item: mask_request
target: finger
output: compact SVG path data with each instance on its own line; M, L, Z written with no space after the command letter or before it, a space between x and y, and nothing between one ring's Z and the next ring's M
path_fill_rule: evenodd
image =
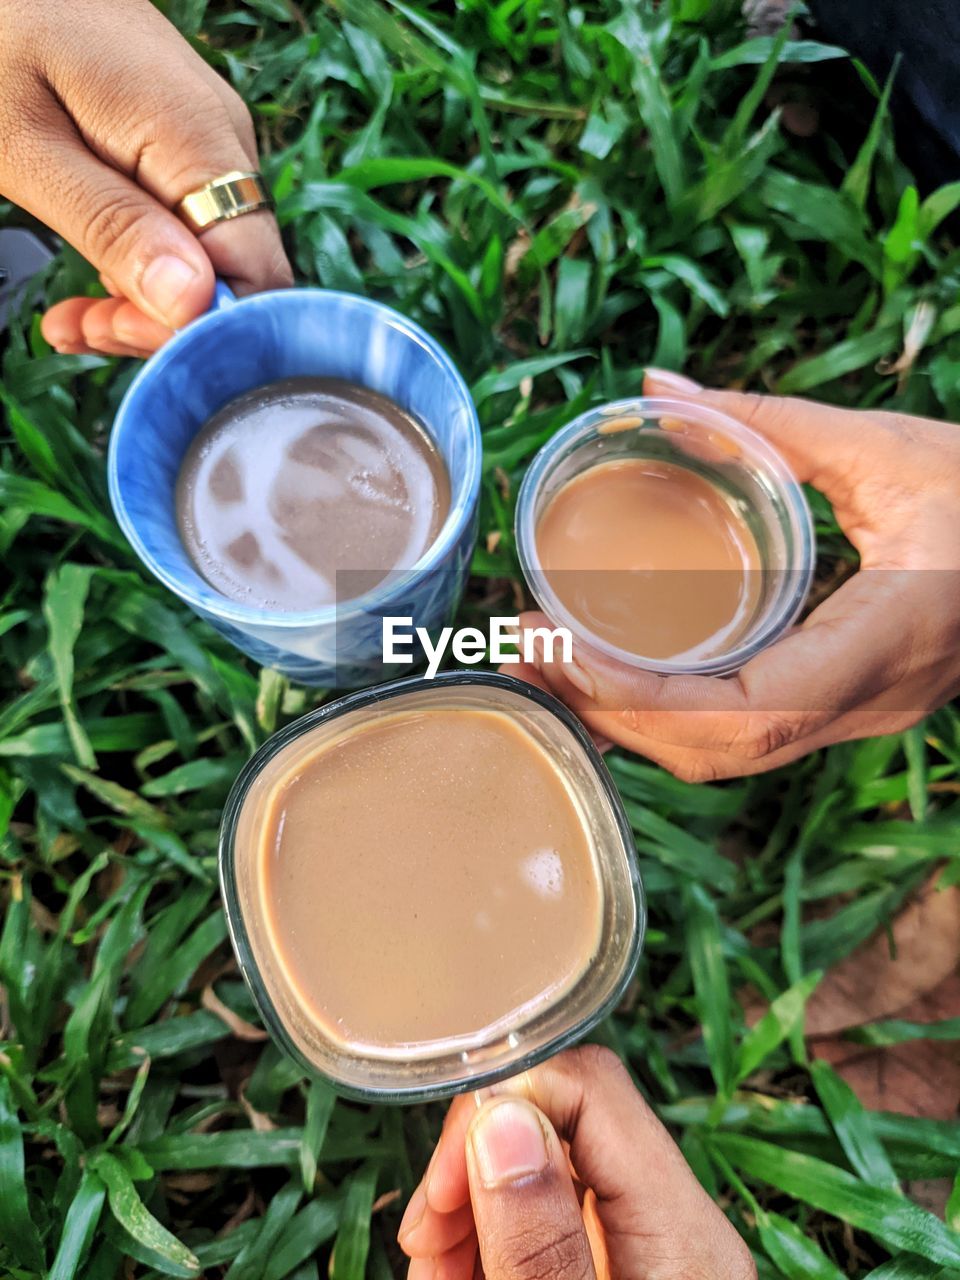
M596 710L615 714L622 726L659 741L677 746L730 753L750 759L767 756L792 742L814 734L903 677L915 656L903 637L916 632L916 619L935 611L939 575L908 571L862 570L825 601L800 626L752 660L734 678L663 677L618 663L590 649L577 648L573 664L541 663L540 670L556 691L559 675L586 697Z
M138 47L108 31L102 32L102 51L94 87L68 63L51 69L51 86L74 119L82 122L83 137L98 156L129 177L167 209L173 209L189 193L230 172L259 170L256 136L250 113L240 97L150 4L143 5L138 18L150 36ZM202 247L214 269L242 293L288 285L293 281L275 218L265 210L221 222L200 235ZM88 107L93 91L99 96L102 109L93 114Z
M421 1182L412 1196L400 1225L398 1237L401 1246L410 1256L433 1257L448 1247L450 1242L464 1239L464 1221L471 1227L473 1223L464 1153L466 1130L476 1109L472 1095L461 1095L453 1100L446 1116L440 1139Z
M235 92L205 68L211 76L214 93L201 120L194 110L185 115L181 107L163 113L155 142L141 150L136 167L137 181L169 208L179 203L187 194L234 170L259 170L254 130L246 107ZM263 209L217 223L199 234L199 241L218 275L223 278L241 295L289 286L294 282L273 211Z
M225 279L237 294L243 296L256 292L289 287L293 284L293 274L284 250L275 218L269 210L261 210L218 224L200 235L200 243L209 256L217 275Z
M831 497L845 477L858 472L864 456L876 447L877 437L887 433L881 417L797 398L703 388L689 378L664 370L647 368L644 380L644 394L677 397L718 409L757 432L774 445L790 464L799 481L813 484Z
M85 342L95 349L107 351L113 348L123 347L141 352L151 352L172 336L172 332L143 315L126 299L119 297L99 300L88 300L88 304L79 314L82 335Z
M508 675L561 698L562 702L568 700L553 688L541 670L534 664L522 663L518 664L502 664L498 669L499 673ZM609 751L615 743L601 733L590 733L597 749L602 753Z
M51 102L46 109L50 116L25 157L23 140L18 143L17 158L5 193L64 237L113 282L122 293L156 321L172 329L182 326L210 305L215 276L209 259L197 240L175 216L148 192L88 151L64 111Z
M479 1244L476 1230L472 1228L468 1236L448 1251L436 1257L434 1261L434 1280L474 1280L479 1270Z
M105 274L115 288L155 321L174 330L206 310L212 296L215 270L221 272L242 292L286 285L293 281L276 224L268 210L246 215L208 230L204 246L171 211L187 193L236 168L249 168L250 160L218 95L211 93L212 111L194 110L188 118L160 110L154 139L115 155L104 141L91 137L97 156L84 144L67 113L52 100L44 104L44 128L19 134L6 193L57 231Z
M44 315L41 327L45 339L58 350L81 344L94 351L124 354L149 355L172 336L172 332L144 315L123 298L95 299L81 297L68 299L56 304Z
M638 1092L620 1060L610 1050L589 1046L566 1052L495 1089L497 1093L519 1091L549 1117L558 1135L570 1143L570 1159L580 1181L594 1191L613 1276L646 1276L653 1273L661 1280L684 1280L695 1274L723 1276L725 1280L756 1280L750 1254L736 1232L697 1181L674 1142Z
M173 331L157 323L126 299L120 298L119 304L112 314L112 326L114 335L117 339L150 352L158 349L173 336Z
M447 1113L438 1145L425 1175L423 1183L429 1205L440 1213L450 1213L469 1202L469 1187L464 1157L466 1132L477 1108L473 1094L465 1094L454 1098Z
M485 1102L472 1121L467 1135L466 1156L472 1203L484 1273L491 1280L541 1280L545 1275L567 1277L571 1280L595 1280L596 1274L577 1196L564 1151L547 1117L529 1102L518 1098L496 1097Z
M752 775L782 767L814 751L831 744L898 732L908 728L955 695L960 685L953 676L951 671L931 685L926 668L921 673L921 689L912 689L904 685L889 689L827 724L817 732L802 737L763 756L749 757L731 752L679 745L644 734L636 729L637 717L598 710L595 704L566 680L559 670L551 670L551 691L569 706L587 726L597 744L607 741L648 759L688 782L699 783Z
M468 1202L451 1212L441 1213L429 1205L424 1188L420 1186L411 1199L398 1233L398 1242L405 1253L410 1257L437 1257L464 1241L474 1229L473 1214Z

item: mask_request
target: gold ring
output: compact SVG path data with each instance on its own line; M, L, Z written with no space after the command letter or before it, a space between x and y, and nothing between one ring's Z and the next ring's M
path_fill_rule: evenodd
M196 235L213 225L264 208L272 207L273 201L260 175L255 172L233 171L215 179L185 196L176 207L176 213Z

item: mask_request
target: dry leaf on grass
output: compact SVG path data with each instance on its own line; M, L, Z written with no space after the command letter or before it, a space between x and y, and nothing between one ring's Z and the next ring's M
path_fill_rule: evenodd
M375 1200L371 1208L371 1215L375 1215L397 1201L401 1197L402 1191L398 1188L384 1193Z
M274 1130L278 1127L268 1114L256 1110L246 1097L245 1083L238 1091L238 1098L250 1122L252 1129L257 1132L269 1132Z
M187 1204L191 1197L211 1189L217 1185L220 1179L220 1174L209 1171L194 1171L184 1173L163 1175L162 1180L166 1194L180 1204Z
M945 1119L954 1118L960 1110L960 1053L956 1043L921 1040L883 1047L862 1046L843 1039L844 1030L887 1018L926 1024L960 1016L960 888L937 889L934 876L892 924L892 938L883 930L827 974L807 1006L806 1031L813 1055L828 1062L844 1077L867 1108Z
M249 1042L258 1042L266 1040L268 1036L266 1031L242 1019L217 997L211 985L207 985L202 992L201 1003L207 1010L213 1013L225 1023L236 1038Z
M941 1119L953 1119L960 1109L960 1050L955 1042L917 1041L882 1047L862 1046L835 1036L811 1040L811 1049L815 1057L828 1061L849 1083L865 1106L871 1109L895 1111ZM896 1013L898 1019L922 1023L960 1017L960 976L955 974Z
M935 876L901 912L892 925L892 939L882 930L835 967L824 978L807 1005L806 1029L808 1037L821 1037L862 1024L896 1016L923 995L937 987L960 967L960 888L937 889Z

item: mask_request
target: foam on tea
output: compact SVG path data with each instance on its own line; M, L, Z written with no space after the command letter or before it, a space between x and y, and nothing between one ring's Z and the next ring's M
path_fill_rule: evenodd
M753 619L761 592L761 559L757 543L741 513L713 483L689 468L671 462L624 457L590 466L563 485L548 502L535 531L540 565L559 600L591 633L628 652L654 659L709 656L730 647Z
M440 1041L516 1024L569 990L595 958L601 932L602 894L600 876L584 819L559 769L529 732L502 711L447 705L386 714L311 748L306 737L286 771L272 785L256 828L245 837L257 846L237 849L238 860L255 858L270 950L301 1015L354 1052Z
M337 571L350 570L348 596L371 589L393 570L412 568L434 541L446 517L450 501L449 479L440 455L420 424L389 399L371 390L338 379L291 378L260 387L229 402L202 427L184 457L175 494L178 524L183 544L201 575L225 597L254 607L302 613L334 603L338 597Z

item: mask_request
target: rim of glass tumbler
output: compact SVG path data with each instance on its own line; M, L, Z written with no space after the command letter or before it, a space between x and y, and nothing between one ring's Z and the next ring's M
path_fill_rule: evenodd
M145 363L127 389L115 417L108 446L108 484L110 499L120 528L142 562L175 595L203 613L211 612L211 597L215 598L217 617L240 625L251 624L291 629L334 624L348 614L379 609L425 573L439 565L468 527L478 501L482 461L480 426L476 408L465 381L444 348L419 325L381 302L341 291L297 287L251 295L211 309L187 325ZM380 315L386 322L424 349L452 380L467 411L467 456L458 481L451 475L451 487L456 484L459 491L434 542L411 568L400 576L388 575L387 585L380 584L365 594L309 612L296 613L267 610L246 606L219 595L212 587L206 595L199 593L160 563L146 546L127 508L118 474L120 440L123 433L135 429L131 407L138 391L189 347L198 332L218 322L224 313L239 307L251 309L279 303L285 307L307 294Z
M604 655L634 668L661 674L698 675L726 675L734 673L795 621L807 598L815 569L815 539L812 515L801 485L781 455L756 433L732 417L709 406L661 397L638 397L607 403L584 412L551 437L539 450L524 477L518 495L515 520L515 532L518 556L526 584L549 617ZM789 517L790 529L796 544L796 567L791 586L768 617L735 648L695 662L648 658L620 648L589 631L558 599L542 569L536 547L536 501L539 490L555 464L591 435L599 424L621 414L647 418L678 417L720 429L760 459L777 488Z
M239 967L261 1018L272 1038L311 1076L325 1079L339 1095L356 1101L407 1102L430 1101L481 1088L512 1077L576 1043L611 1012L621 1000L639 961L646 930L646 901L636 857L634 838L618 791L600 753L580 721L552 695L513 677L485 671L471 672L459 670L428 677L416 677L393 681L343 696L311 712L271 736L247 762L231 788L221 819L218 848L220 886L229 933ZM610 805L627 859L636 923L620 976L605 1001L571 1028L518 1057L514 1062L474 1074L461 1080L380 1088L356 1085L328 1076L313 1064L287 1032L262 981L240 908L234 865L234 842L237 824L247 793L264 766L289 744L318 725L346 713L432 687L447 687L474 686L497 688L535 703L554 714L581 745Z

